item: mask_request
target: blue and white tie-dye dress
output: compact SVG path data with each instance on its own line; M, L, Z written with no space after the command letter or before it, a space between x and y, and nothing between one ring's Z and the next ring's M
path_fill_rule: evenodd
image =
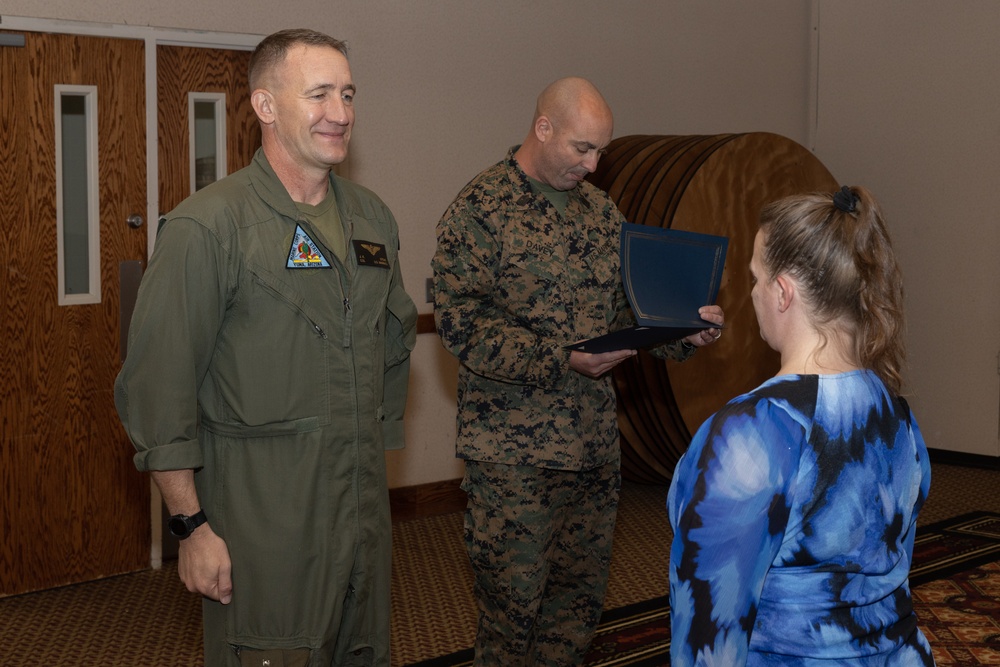
M676 468L667 502L674 537L670 557L670 602L672 613L671 667L691 665L934 665L927 641L917 627L908 582L917 514L926 499L930 482L930 467L924 440L905 402L893 397L872 371L856 371L833 375L789 375L776 377L729 403L701 426Z

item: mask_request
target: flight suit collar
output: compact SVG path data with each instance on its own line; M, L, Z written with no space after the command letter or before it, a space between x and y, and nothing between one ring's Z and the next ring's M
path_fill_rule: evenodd
M299 219L300 215L294 202L271 166L262 148L258 148L251 163L250 179L252 187L263 201L281 215L290 219ZM350 220L357 212L357 203L354 197L343 188L341 178L337 176L331 171L329 175L330 186L333 190L339 210L343 219Z

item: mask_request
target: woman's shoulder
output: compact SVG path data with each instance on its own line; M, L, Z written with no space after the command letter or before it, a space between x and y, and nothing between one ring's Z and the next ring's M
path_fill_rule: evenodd
M781 409L794 409L801 412L810 412L815 405L819 389L819 376L813 375L778 375L767 380L755 388L730 400L724 408L741 411L765 404L777 407Z
M742 424L754 428L761 428L762 422L791 421L800 424L806 433L811 432L817 422L837 421L842 415L858 413L867 413L874 404L886 400L887 391L882 383L871 371L860 370L826 375L806 374L792 374L775 376L748 392L732 399L712 417L715 430L726 424Z
M767 434L772 437L780 433L783 438L800 440L810 432L816 408L817 392L817 377L807 375L785 375L771 378L752 390L733 398L704 423L696 435L695 441L737 437L741 441L749 434Z
M702 425L695 434L682 462L690 469L733 468L733 474L755 476L769 479L773 470L791 470L797 463L803 446L808 440L815 410L816 388L815 376L780 376L769 380L754 389L731 400Z

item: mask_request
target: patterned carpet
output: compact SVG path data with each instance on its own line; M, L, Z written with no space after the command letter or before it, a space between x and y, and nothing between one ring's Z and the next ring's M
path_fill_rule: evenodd
M919 586L914 592L916 613L921 620L921 627L931 644L937 665L941 667L948 665L959 667L983 665L1000 665L1000 562L995 562L937 581Z
M1000 514L989 512L969 514L963 519L944 522L931 527L918 537L915 547L915 566L911 571L915 609L922 628L932 647L937 665L946 666L1000 665Z
M394 550L392 640L393 665L406 665L463 650L473 645L476 620L475 604L471 594L472 576L462 542L462 518L459 512L398 523L394 526ZM666 487L625 483L623 489L615 537L615 545L605 610L613 610L645 602L668 593L668 577L665 562L672 537L665 511ZM924 527L953 517L980 510L1000 511L1000 471L933 463L931 493L918 521ZM434 614L421 613L427 609L437 610Z
M975 512L921 528L916 542L911 580L915 609L921 629L932 646L937 664L961 667L1000 664L1000 560L1000 513ZM586 667L654 667L668 664L670 647L670 614L667 596L662 596L644 602L605 612L585 663ZM413 664L406 667L471 667L473 651L465 650Z
M0 600L0 645L5 666L45 665L51 667L98 665L129 667L198 666L202 664L199 598L186 592L178 580L175 563L164 568ZM456 652L472 645L476 614L471 595L471 576L461 537L461 513L453 511L442 515L396 521L393 527L394 553L392 629L393 665L397 667ZM948 579L923 585L916 590L917 603L927 607L917 613L931 633L939 665L999 664L997 620L1000 616L1000 567L995 563ZM664 510L665 488L628 484L623 489L606 610L619 624L634 623L636 604L650 604L667 593L665 560L670 537ZM931 496L921 516L921 527L977 510L1000 511L1000 471L934 464ZM593 651L609 650L607 642L620 640L610 635L594 644ZM667 628L662 603L658 617L648 627ZM962 654L961 646L980 645L975 653ZM947 539L969 540L968 532Z

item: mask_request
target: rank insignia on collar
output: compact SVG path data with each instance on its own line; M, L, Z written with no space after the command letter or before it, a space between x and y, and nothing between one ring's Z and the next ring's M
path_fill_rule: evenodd
M390 266L387 256L385 245L373 242L360 240L353 240L352 242L356 255L358 266L371 266L383 268L389 268Z
M306 233L301 226L297 224L287 259L286 268L292 269L311 268L332 268L329 262L323 255L317 245Z

